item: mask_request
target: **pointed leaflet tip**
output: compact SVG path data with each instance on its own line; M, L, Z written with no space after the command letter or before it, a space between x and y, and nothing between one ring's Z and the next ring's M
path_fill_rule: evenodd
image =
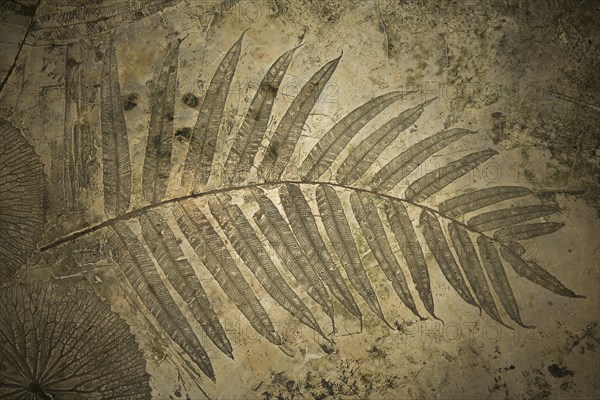
M209 375L207 375L213 383L216 383L216 376L213 374Z
M341 59L343 55L343 50L342 50L339 56L330 60L327 64L331 63L336 66L338 66L337 65Z
M425 107L427 106L437 99L437 97L434 97L430 99L423 102L420 106L424 108ZM413 91L413 93L415 92L417 91Z
M247 31L251 29L252 28L247 28L241 33L240 37L237 42L243 41L242 40L244 37Z
M332 339L331 339L328 337L327 336L320 327L320 326L317 325L318 327L319 328L314 330L322 337L322 338L331 343L333 343Z
M396 330L387 320L383 315L383 313L381 317L380 315L380 319L392 330Z
M189 32L188 34L187 32L185 36L181 38L177 38L178 44L180 44L189 36Z
M534 325L527 325L521 322L522 323L516 323L520 326L526 329L534 329L537 327Z

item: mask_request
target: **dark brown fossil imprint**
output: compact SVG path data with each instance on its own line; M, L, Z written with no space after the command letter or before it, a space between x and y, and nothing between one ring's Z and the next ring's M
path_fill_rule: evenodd
M329 337L310 308L282 277L269 254L274 254L308 295L334 323L336 301L352 316L362 321L363 313L350 289L351 285L377 317L387 323L378 295L367 274L358 239L365 243L402 303L419 319L427 312L433 318L435 305L430 280L431 263L427 263L423 252L428 249L447 280L465 302L483 309L490 317L504 325L503 316L524 327L506 271L509 264L518 275L562 296L578 297L543 268L525 258L519 241L554 232L562 223L533 221L554 214L558 209L535 202L535 193L527 188L508 186L478 189L453 197L446 188L498 153L490 149L468 153L414 180L409 175L429 158L474 131L454 128L439 132L411 145L381 168L377 162L382 153L425 112L432 99L399 112L358 144L355 137L374 118L399 100L409 98L411 92L391 91L368 100L337 122L320 138L301 163L294 159L302 130L317 100L341 59L333 59L316 72L296 95L271 136L267 132L268 121L282 81L297 49L291 49L275 60L262 81L232 142L220 127L225 115L225 103L240 58L243 35L231 48L217 68L200 108L183 163L177 166L170 157L174 134L172 121L178 64L177 45L170 48L151 85L151 114L142 185L145 204L130 206L132 182L128 143L121 131L124 127L116 61L111 47L103 75L101 96L104 163L105 220L42 245L44 251L98 232L105 232L115 265L120 268L136 293L164 330L211 379L216 379L206 350L166 287L167 283L178 292L213 343L225 354L232 357L234 351L194 270L205 269L258 333L277 346L283 343L266 310L240 269L240 265L253 273L269 295L294 317L323 336ZM167 198L168 176L181 177L181 192ZM191 264L182 247L194 249L201 265ZM432 207L432 195L446 194L445 200ZM232 199L240 194L250 207L242 207ZM506 208L506 200L523 201L519 207ZM408 179L408 185L402 193L398 183ZM494 295L499 299L505 313L498 310ZM407 271L416 288L407 282Z
M43 166L32 146L28 143L19 130L4 118L0 118L0 266L0 281L5 281L21 268L36 249L36 245L41 237L45 222L45 209L44 198L46 191L46 180L43 170Z
M0 399L149 399L151 394L145 360L127 324L110 310L110 306L102 301L87 287L75 286L65 287L46 282L24 284L18 283L2 287L0 294Z

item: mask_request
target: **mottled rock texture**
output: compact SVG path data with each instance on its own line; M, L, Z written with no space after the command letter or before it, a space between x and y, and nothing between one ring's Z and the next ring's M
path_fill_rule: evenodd
M399 1L305 0L217 1L11 0L2 2L0 80L0 278L0 334L0 389L30 398L57 397L187 399L397 398L591 399L600 397L599 339L600 280L600 3L592 1ZM39 363L49 354L64 386L51 386Z

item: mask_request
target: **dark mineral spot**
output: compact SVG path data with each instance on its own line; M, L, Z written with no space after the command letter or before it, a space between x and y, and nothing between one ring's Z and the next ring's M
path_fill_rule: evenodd
M320 344L320 348L327 354L332 354L335 350L335 348L329 345L325 344Z
M71 57L68 57L66 61L66 64L67 68L72 68L82 63L79 62L75 59Z
M573 372L566 367L557 365L558 364L553 364L548 367L548 370L553 377L558 378L563 378L569 376L573 376L574 374Z
M334 389L334 384L330 381L326 379L322 378L324 379L321 379L321 384L324 389L325 389L328 395L333 396L335 392Z
M273 159L277 158L278 151L278 147L276 145L272 145L268 147L267 152L269 157Z
M377 346L373 346L372 348L367 351L370 355L372 357L375 359L381 360L385 360L385 359L387 356L386 352L378 347Z
M198 104L198 99L194 94L190 93L187 93L182 96L182 102L186 105L192 108L196 107Z
M123 100L123 107L125 111L129 111L136 107L137 106L138 94L134 92L133 93L129 93Z
M175 136L181 141L183 141L190 138L192 130L192 129L188 127L178 129L175 133Z

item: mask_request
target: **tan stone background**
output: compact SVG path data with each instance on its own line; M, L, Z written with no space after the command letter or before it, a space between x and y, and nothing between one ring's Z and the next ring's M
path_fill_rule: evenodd
M145 331L144 323L125 300L112 305L128 321L145 351L155 399L201 399L202 389L214 399L285 398L385 398L592 399L600 397L599 338L600 178L600 3L593 1L493 1L489 2L304 0L240 1L221 13L210 11L211 3L189 0L116 30L114 37L123 96L131 94L133 105L127 113L134 182L139 180L149 114L148 83L168 44L185 36L180 53L177 101L174 118L175 130L193 126L198 111L179 100L187 93L202 97L222 56L248 27L226 110L234 115L231 125L239 124L264 73L279 55L301 43L280 89L280 98L291 98L318 67L343 53L341 62L309 120L310 132L303 140L299 160L331 125L362 102L391 90L419 90L378 117L378 122L429 97L437 97L414 127L387 151L387 160L406 146L447 127L461 127L479 131L470 142L462 140L425 164L428 171L458 151L494 148L501 154L453 187L458 192L467 185L517 184L547 191L560 207L566 226L555 234L537 239L527 248L528 254L585 299L565 299L511 275L524 320L537 328L507 330L462 302L436 269L432 274L434 298L441 321L420 321L390 300L393 294L373 271L372 277L390 321L398 321L400 331L391 331L367 311L362 333L355 320L340 318L335 348L328 349L325 342L283 314L274 312L274 321L286 342L287 355L254 332L226 301L215 303L235 348L235 362L207 345L217 376L216 385L206 379L196 383L182 373L173 357L163 351L165 343ZM63 132L65 49L59 46L26 46L1 98L0 113L19 126L42 159L50 185L62 186L60 149ZM64 215L59 198L51 198L46 240L102 219L101 174L95 173L87 191L77 196L85 211ZM88 104L91 130L99 129L97 92L92 88L98 80L109 34L82 41L90 97ZM111 274L95 271L103 295L110 297ZM290 100L275 103L273 127L286 110ZM41 276L56 267L56 261L42 260L38 270ZM208 277L203 283L215 297L225 299ZM174 161L184 156L184 145L175 141Z

